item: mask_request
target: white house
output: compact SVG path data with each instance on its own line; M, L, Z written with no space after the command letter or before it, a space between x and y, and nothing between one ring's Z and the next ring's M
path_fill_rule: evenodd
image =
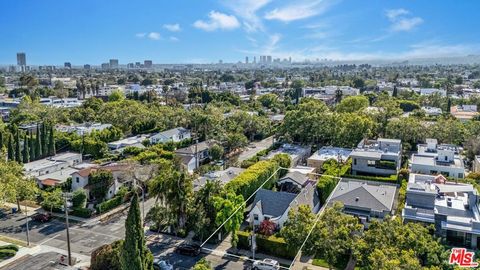
M186 139L190 139L191 138L191 134L189 130L182 127L177 127L179 128L176 128L157 133L155 134L150 137L150 141L152 144L161 143L165 143L169 141L175 142L179 142Z
M436 175L441 174L447 177L464 178L465 174L465 170L463 161L458 153L457 147L453 145L442 144L438 145L436 139L427 139L425 144L418 144L418 153L412 155L410 166L411 172L430 175Z
M72 191L75 191L79 189L85 189L87 196L90 200L95 199L88 193L92 187L89 183L89 177L92 173L101 170L111 171L114 180L113 184L109 188L105 197L107 200L112 198L118 191L123 184L128 180L125 176L126 169L127 171L129 166L118 164L109 164L111 165L92 167L86 168L78 171L71 174L72 180Z

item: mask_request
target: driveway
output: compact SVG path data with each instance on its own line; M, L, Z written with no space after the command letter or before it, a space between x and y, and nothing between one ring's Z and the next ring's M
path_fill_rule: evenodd
M251 143L238 157L238 161L241 162L254 156L259 152L268 148L273 144L273 136L271 136L260 141Z

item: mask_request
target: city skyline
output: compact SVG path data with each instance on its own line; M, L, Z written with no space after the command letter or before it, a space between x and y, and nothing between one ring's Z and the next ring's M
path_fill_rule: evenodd
M434 3L397 1L369 1L367 6L364 2L350 0L294 1L251 0L233 1L228 0L218 1L211 0L200 3L195 1L169 2L141 1L132 11L131 4L126 1L116 1L114 6L107 2L63 3L53 0L48 4L28 0L20 2L10 2L3 5L6 14L0 18L1 29L0 34L6 41L0 54L0 65L14 65L16 52L27 52L30 65L61 65L66 61L77 67L86 64L99 65L109 59L117 59L123 64L151 59L155 63L216 63L220 58L225 63L235 63L249 57L264 55L282 59L291 57L295 62L307 59L358 60L385 59L402 59L430 57L460 56L479 53L479 37L472 35L480 24L474 18L480 3L444 1ZM24 20L15 19L18 14L23 14ZM47 16L55 20L43 20Z

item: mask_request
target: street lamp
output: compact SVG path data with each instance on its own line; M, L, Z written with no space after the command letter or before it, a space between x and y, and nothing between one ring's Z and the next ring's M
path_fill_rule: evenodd
M68 193L63 193L64 201L64 205L66 224L67 241L68 257L68 265L71 266L72 266L72 262L71 251L70 243L69 226L68 207L67 202L67 198L68 198L72 195Z
M140 188L142 192L142 220L144 224L145 222L145 195L144 188L137 184L137 182L135 179L134 184L136 188Z
M26 230L27 242L27 246L30 246L29 231L29 221L28 210L27 205L25 205L25 209L26 221Z

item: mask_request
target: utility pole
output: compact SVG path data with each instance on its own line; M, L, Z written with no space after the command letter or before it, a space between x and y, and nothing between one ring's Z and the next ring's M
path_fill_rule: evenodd
M29 231L29 222L28 209L26 204L25 206L26 222L26 230L27 242L27 246L30 246Z
M67 199L68 195L66 192L64 195L64 206L65 210L66 226L67 239L68 257L68 265L71 266L72 266L72 262L71 251L70 243L69 226L69 221L68 212Z
M199 163L198 156L198 138L196 138L195 141L195 162L196 162L195 166L195 170L199 169L198 168Z

